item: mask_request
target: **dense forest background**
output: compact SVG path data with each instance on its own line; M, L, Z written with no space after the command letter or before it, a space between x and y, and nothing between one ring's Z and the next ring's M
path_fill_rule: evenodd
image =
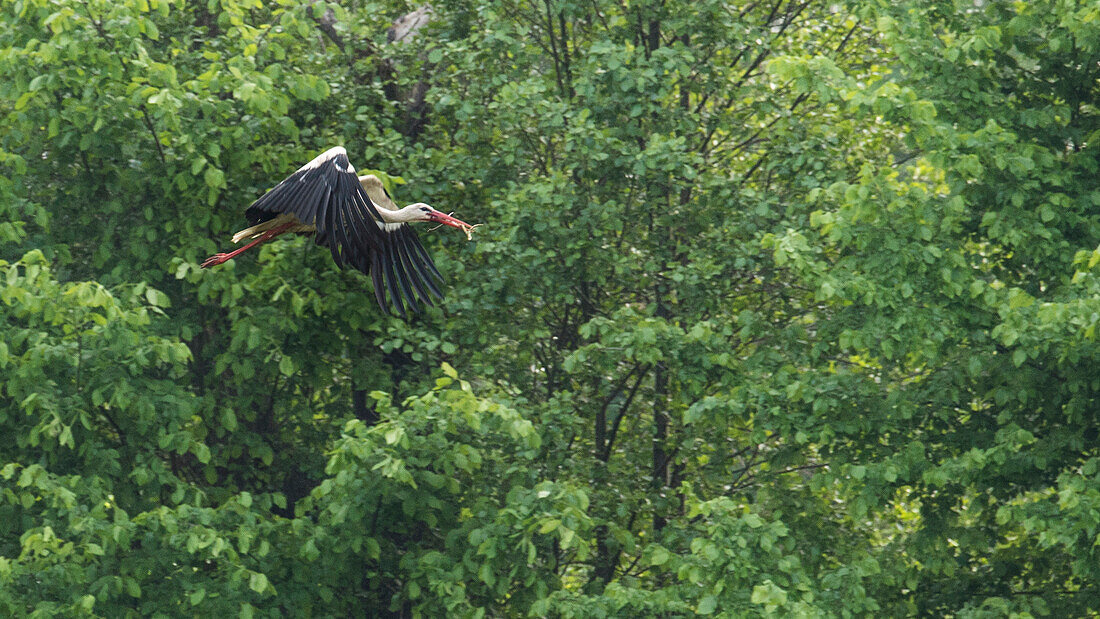
M563 0L446 2L259 0L7 0L0 12L0 616L687 616L1081 616L1100 612L1100 157L1100 5L1084 1ZM308 238L278 240L209 272L196 266L244 225L243 208L300 165L333 145L344 145L357 168L391 174L398 203L424 201L480 226L470 242L455 230L419 231L448 281L443 306L403 323L378 311L366 276L337 268Z

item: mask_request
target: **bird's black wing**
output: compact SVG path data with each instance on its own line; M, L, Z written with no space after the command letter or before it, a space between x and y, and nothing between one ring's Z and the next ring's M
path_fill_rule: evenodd
M387 312L391 306L404 318L407 307L415 312L420 310L420 303L432 305L431 295L441 299L443 295L433 279L442 279L431 258L407 224L384 223L377 208L365 193L343 147L333 147L309 162L250 205L244 214L252 226L283 214L291 214L302 224L316 227L315 239L318 244L329 248L338 267L349 265L372 277L377 302Z

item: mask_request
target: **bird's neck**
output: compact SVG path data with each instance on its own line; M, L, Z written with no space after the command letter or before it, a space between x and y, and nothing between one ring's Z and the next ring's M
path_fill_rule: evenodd
M379 214L383 221L387 223L406 223L416 220L417 216L420 212L419 208L415 205L410 205L397 210L389 210L382 208L378 209Z

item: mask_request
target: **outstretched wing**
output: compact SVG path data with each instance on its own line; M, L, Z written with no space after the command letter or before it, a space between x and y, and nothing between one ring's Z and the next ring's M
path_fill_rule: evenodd
M431 296L442 299L442 294L432 278L442 279L436 267L411 228L405 224L384 224L377 208L364 191L343 147L334 147L315 158L254 202L246 211L246 217L252 226L285 214L293 215L301 225L315 227L315 241L320 245L328 247L336 264L341 267L349 265L372 277L376 298L382 310L389 311L390 305L404 318L406 306L416 313L420 310L419 301L432 306Z

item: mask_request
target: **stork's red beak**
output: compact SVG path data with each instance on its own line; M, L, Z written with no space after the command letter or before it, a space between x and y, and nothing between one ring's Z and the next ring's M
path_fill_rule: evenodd
M452 217L437 210L434 210L429 213L430 222L451 226L465 230L473 227L458 219Z

